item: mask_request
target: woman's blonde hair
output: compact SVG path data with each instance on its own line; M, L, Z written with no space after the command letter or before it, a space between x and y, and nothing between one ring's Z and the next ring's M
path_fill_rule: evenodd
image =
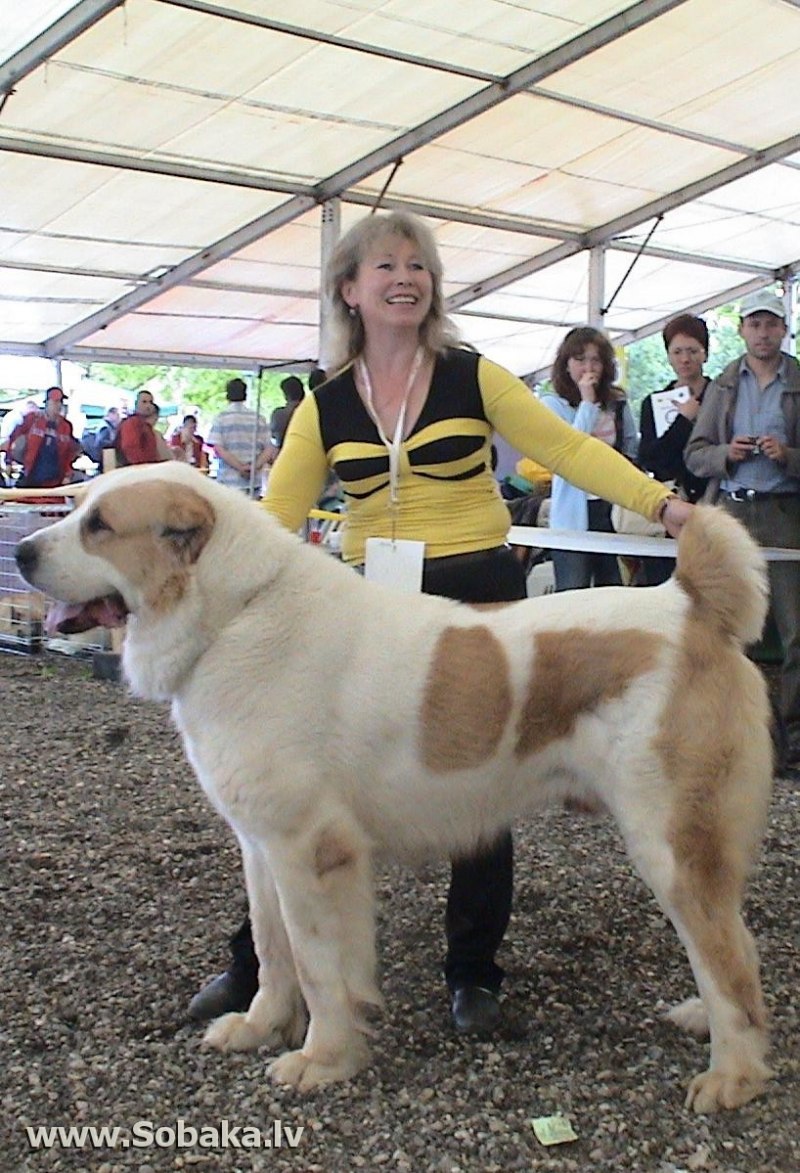
M339 370L355 359L364 348L365 338L363 323L359 312L352 313L341 292L344 283L356 279L360 265L377 244L388 236L399 236L411 242L418 250L422 262L432 277L432 298L430 310L420 328L420 341L431 353L442 352L446 347L459 344L459 336L456 328L445 312L442 288L442 265L433 234L419 218L403 212L372 214L357 222L338 242L327 266L325 277L325 290L330 318L329 352L326 359L328 371Z

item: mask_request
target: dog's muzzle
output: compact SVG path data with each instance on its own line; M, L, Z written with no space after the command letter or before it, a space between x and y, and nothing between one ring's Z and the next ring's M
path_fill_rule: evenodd
M39 558L37 547L31 538L26 538L19 542L15 550L15 559L19 570L22 576L30 583L32 582L32 576L36 569Z

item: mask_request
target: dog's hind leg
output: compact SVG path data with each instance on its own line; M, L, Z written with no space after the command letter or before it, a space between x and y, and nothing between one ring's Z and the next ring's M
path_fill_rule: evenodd
M273 843L270 855L297 972L311 1019L302 1049L285 1053L269 1066L272 1079L306 1090L319 1085L351 1077L368 1064L369 1054L364 1035L365 1025L361 1015L364 1005L380 1002L375 982L374 921L370 854L363 838L348 819L334 820L306 835L301 851L296 841Z
M227 1014L211 1023L206 1032L204 1042L222 1051L252 1050L266 1044L276 1050L283 1046L296 1046L302 1042L306 1029L307 1017L274 881L268 863L260 847L240 837L255 949L259 962L259 988L247 1012Z
M675 928L686 949L706 1013L711 1039L710 1069L692 1079L685 1103L699 1113L740 1106L761 1093L770 1073L764 1061L767 1047L766 1015L762 997L755 946L740 914L746 869L754 836L752 827L740 831L728 810L723 815L718 796L707 793L707 807L700 812L689 803L661 818L652 811L615 809L633 860ZM701 1027L703 1015L695 1012L693 1019Z

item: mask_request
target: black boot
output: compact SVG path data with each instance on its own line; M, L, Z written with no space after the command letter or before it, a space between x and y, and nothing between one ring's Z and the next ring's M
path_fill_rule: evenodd
M248 917L230 941L232 959L228 969L211 980L191 999L188 1009L188 1016L195 1021L209 1021L230 1012L243 1012L248 1009L258 989L258 963L253 944L250 922Z

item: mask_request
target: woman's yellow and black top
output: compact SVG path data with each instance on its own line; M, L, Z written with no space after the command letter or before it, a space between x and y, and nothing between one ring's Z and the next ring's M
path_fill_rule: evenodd
M576 431L544 407L521 380L477 353L452 347L436 357L429 393L419 417L401 447L397 507L389 510L389 454L357 390L351 366L307 396L295 412L268 482L264 506L290 529L297 531L318 499L331 468L341 481L348 507L342 547L345 561L363 562L365 539L372 536L424 540L428 559L502 546L509 527L509 514L491 471L491 440L495 431L521 452L587 491L653 518L669 489L642 474L608 445Z

